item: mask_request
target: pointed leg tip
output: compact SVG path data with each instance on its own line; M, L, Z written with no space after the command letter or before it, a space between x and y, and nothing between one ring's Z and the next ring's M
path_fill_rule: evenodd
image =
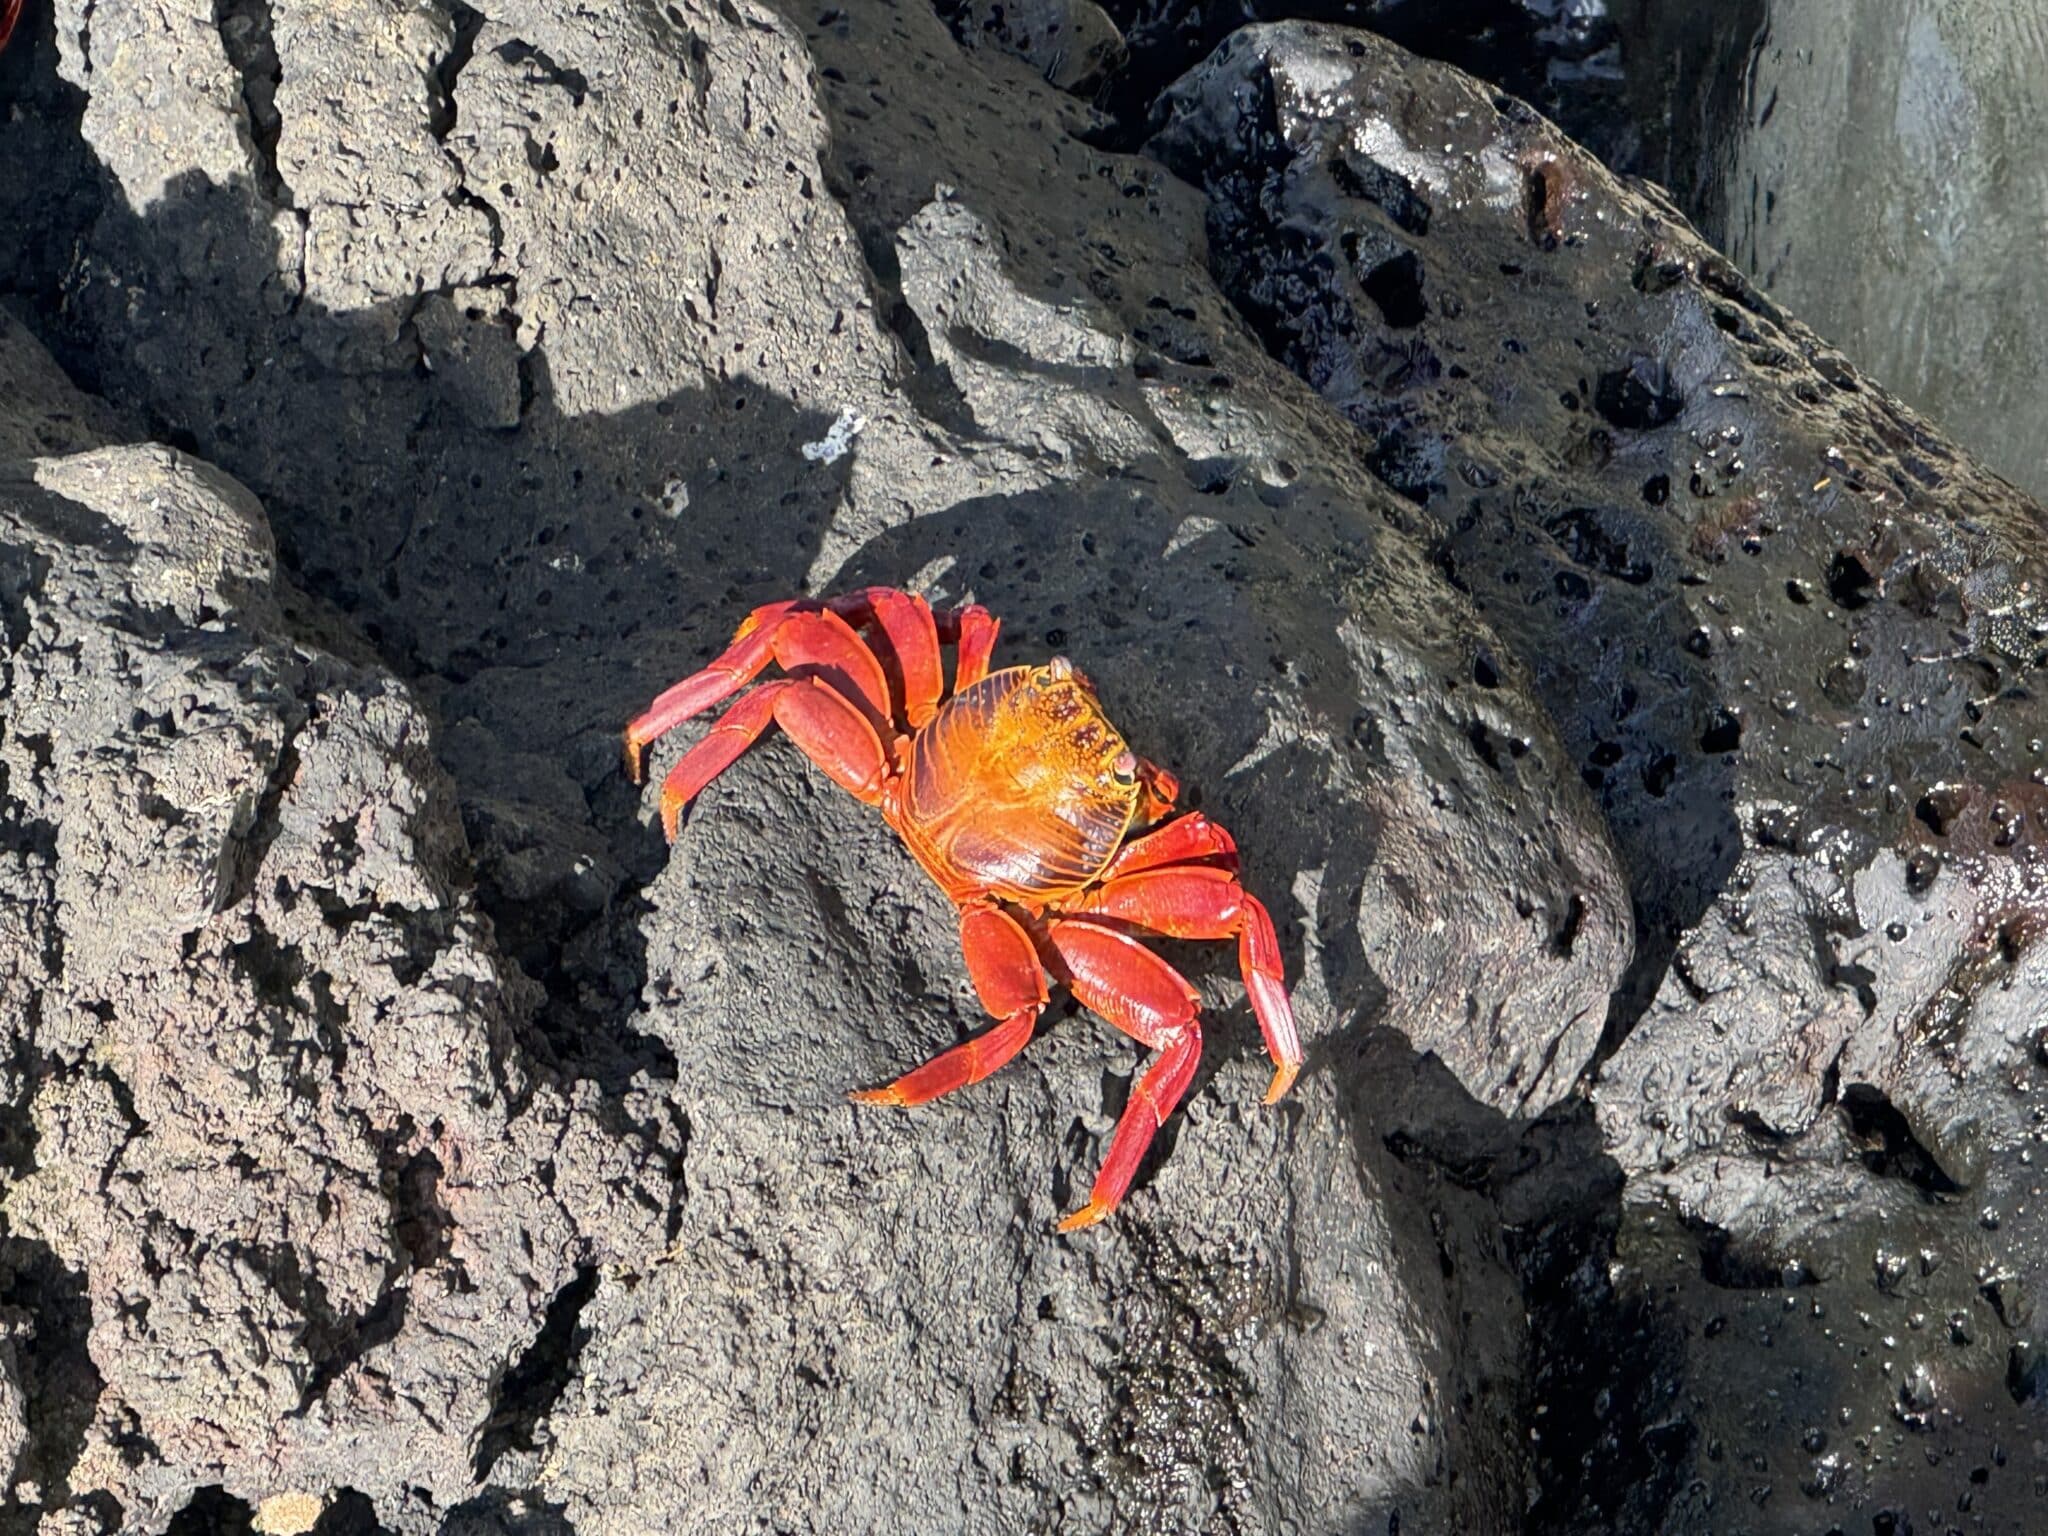
M666 842L672 845L676 842L687 802L664 795L660 807L660 818Z
M1114 1207L1092 1198L1085 1206L1062 1219L1057 1225L1057 1231L1064 1234L1086 1229L1103 1221Z
M629 783L637 785L644 781L644 747L629 736L624 742L622 750L622 763L624 774Z
M848 1095L851 1101L865 1104L901 1107L907 1105L907 1099L900 1089L893 1085L878 1089L851 1090Z
M1288 1062L1280 1065L1277 1069L1262 1102L1268 1105L1274 1104L1288 1093L1299 1071L1299 1063Z

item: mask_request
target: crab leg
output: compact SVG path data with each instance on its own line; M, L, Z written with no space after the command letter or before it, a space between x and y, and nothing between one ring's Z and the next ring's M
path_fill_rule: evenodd
M713 726L712 730L677 762L663 782L660 809L665 835L673 843L683 808L712 780L758 739L771 722L780 725L802 751L844 788L869 804L878 803L887 764L872 725L857 707L822 678L813 676L766 683L748 693Z
M647 745L677 725L754 681L772 659L793 675L822 674L846 696L864 705L877 732L891 734L888 688L879 661L842 618L804 599L758 607L741 626L728 650L708 666L665 691L625 728L625 770L631 782L641 782Z
M1288 1092L1304 1058L1284 981L1284 964L1275 927L1265 905L1246 892L1243 897L1243 917L1239 940L1240 970L1271 1059L1276 1070L1263 1101L1270 1105Z
M786 617L776 629L773 641L774 659L792 676L819 675L856 706L863 705L878 738L894 735L888 682L879 660L843 617L828 610L798 612Z
M972 604L937 618L940 639L955 641L956 651L954 689L956 693L987 676L989 659L1000 628L1000 621L979 605Z
M1192 1077L1201 1046L1197 993L1176 970L1129 936L1080 918L1054 923L1046 934L1076 999L1160 1054L1139 1080L1113 1134L1109 1152L1094 1183L1088 1203L1059 1222L1059 1230L1069 1232L1100 1222L1123 1198L1155 1134L1174 1109Z
M1218 867L1236 869L1236 843L1227 831L1196 811L1130 841L1120 848L1104 872L1105 880L1113 881L1118 877L1165 865L1189 863L1214 858L1220 861Z
M792 613L816 606L802 599L767 604L753 610L741 624L727 650L707 666L662 692L643 713L629 722L624 735L624 766L629 781L639 784L643 777L646 746L685 720L719 702L754 680L774 657L773 642L782 620Z
M831 601L829 609L857 625L871 621L881 629L888 643L884 665L900 699L904 719L913 732L931 720L944 689L938 633L929 605L923 597L890 588L874 587Z
M1199 1026L1191 1021L1187 1029L1169 1042L1138 1082L1112 1136L1110 1150L1092 1186L1088 1203L1056 1224L1060 1232L1072 1232L1095 1224L1106 1218L1122 1200L1156 1132L1176 1106L1193 1075L1201 1047Z
M1289 1091L1303 1057L1284 982L1284 967L1274 927L1264 905L1242 889L1231 870L1201 865L1179 865L1141 870L1113 879L1085 896L1076 910L1125 922L1168 937L1190 939L1238 938L1240 972L1276 1071L1264 1100L1270 1104Z
M999 1022L981 1035L949 1049L881 1089L854 1092L851 1097L863 1103L913 1106L987 1077L1009 1061L1028 1041L1048 995L1037 951L1017 920L997 908L981 906L962 911L961 941L969 972L981 1003Z

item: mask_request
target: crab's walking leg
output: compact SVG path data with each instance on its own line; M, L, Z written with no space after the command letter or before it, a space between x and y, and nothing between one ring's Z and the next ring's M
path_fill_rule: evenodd
M886 767L882 748L873 728L860 709L820 677L767 682L744 696L671 770L662 786L661 814L665 835L673 843L682 810L712 779L757 740L771 722L780 725L801 750L838 783L866 803L878 803Z
M843 618L831 611L805 611L785 617L774 634L773 650L776 661L792 676L819 675L857 707L863 708L879 738L893 735L889 687L880 661Z
M1008 1062L1028 1041L1048 995L1037 952L1020 924L999 909L980 905L962 911L961 941L969 972L981 1003L1000 1022L984 1033L946 1051L882 1089L855 1092L850 1096L859 1102L908 1106L921 1104L964 1085L982 1080Z
M885 664L898 691L904 719L913 732L931 720L944 689L939 636L929 605L923 597L890 588L875 587L832 601L829 608L856 625L872 620L887 638L889 656Z
M1120 876L1170 864L1188 864L1206 860L1217 860L1216 867L1234 870L1237 866L1236 845L1229 833L1197 811L1181 817L1127 843L1120 848L1104 872L1104 880L1113 881Z
M1172 1112L1191 1079L1201 1050L1197 993L1169 964L1126 935L1079 918L1056 922L1047 933L1076 999L1160 1054L1138 1082L1112 1136L1110 1150L1095 1181L1087 1204L1058 1223L1062 1232L1093 1225L1108 1215L1124 1196L1156 1132Z
M644 712L629 723L624 734L624 767L629 781L642 782L646 747L679 723L726 698L755 679L774 656L774 639L781 622L792 613L816 606L800 599L759 606L741 623L728 649L703 669L667 689Z
M1126 922L1169 937L1191 939L1238 938L1240 972L1276 1072L1264 1100L1271 1104L1287 1092L1298 1072L1303 1056L1284 983L1284 965L1272 919L1263 904L1244 890L1228 868L1185 864L1143 869L1114 878L1085 897L1079 910Z
M1284 981L1284 964L1275 927L1265 905L1246 892L1239 941L1240 970L1271 1059L1275 1062L1275 1073L1263 1100L1270 1105L1289 1091L1304 1058Z
M939 618L938 626L941 639L952 639L956 645L954 689L956 693L979 681L987 675L989 660L1000 629L1000 621L979 605L971 604Z

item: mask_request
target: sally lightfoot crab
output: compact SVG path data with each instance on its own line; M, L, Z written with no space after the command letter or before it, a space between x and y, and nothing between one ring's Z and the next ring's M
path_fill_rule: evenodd
M659 807L671 843L686 805L773 724L841 786L879 811L958 910L962 946L972 985L996 1025L880 1088L853 1094L862 1103L914 1106L992 1074L1024 1047L1048 998L1048 974L1083 1004L1159 1054L1137 1082L1086 1204L1059 1223L1063 1232L1100 1222L1122 1199L1155 1133L1183 1096L1201 1053L1197 993L1179 973L1137 940L1140 933L1199 940L1237 939L1241 975L1276 1070L1265 1101L1284 1095L1302 1063L1274 927L1266 908L1238 883L1236 847L1228 832L1198 812L1171 816L1179 788L1173 774L1134 755L1105 717L1092 685L1068 660L988 671L999 622L977 605L935 614L922 597L879 586L825 601L791 600L756 608L718 659L662 694L625 729L625 771L639 783L647 746L676 725L754 683L773 661L784 674L748 690L667 773ZM953 691L944 689L942 647L955 649Z

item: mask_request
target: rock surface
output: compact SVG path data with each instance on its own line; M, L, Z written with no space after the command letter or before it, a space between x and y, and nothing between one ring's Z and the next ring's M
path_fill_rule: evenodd
M0 1453L12 1518L58 1530L273 1530L1449 1530L1786 1529L1971 1500L1985 1530L2027 1508L2035 1253L2022 1186L2036 982L2033 733L2041 513L1966 464L1635 191L1517 104L1360 34L1302 26L1243 32L1172 90L1147 153L1124 152L1046 22L1115 51L1094 7L778 10L739 1L639 11L276 3L197 10L63 0L0 152L89 154L96 193L38 206L11 291L89 396L13 327L0 331L0 580L5 1178L0 1245ZM615 763L620 722L718 649L753 602L873 581L994 608L1008 660L1073 655L1126 733L1235 833L1281 930L1310 1064L1283 1107L1261 1110L1258 1041L1223 946L1177 950L1207 1001L1208 1062L1117 1222L1074 1240L1049 1230L1090 1179L1141 1053L1071 1010L995 1080L909 1115L844 1101L979 1026L949 910L879 824L779 742L760 747L705 795L672 852Z
M1743 1529L1810 1529L1817 1503L1908 1512L1963 1498L1979 1529L2002 1529L2035 1507L2037 1466L1993 1473L2028 1438L2041 1248L2031 1229L2043 988L2043 711L2030 678L2048 659L2041 508L1966 461L1692 236L1655 195L1624 187L1513 103L1358 35L1303 26L1243 31L1169 95L1156 150L1213 190L1209 228L1224 286L1284 358L1364 431L1378 472L1444 524L1437 559L1522 657L1600 802L1635 886L1639 963L1609 1025L1618 1045L1593 1086L1603 1140L1627 1177L1624 1285L1684 1290L1672 1317L1700 1327L1686 1367L1690 1489L1655 1520L1662 1529L1726 1530L1729 1495L1753 1498ZM1762 1415L1751 1383L1781 1384Z
M353 1487L381 1505L462 1500L497 1426L499 1377L537 1341L548 1305L589 1265L644 1261L660 1250L672 1202L668 1166L680 1149L664 1110L537 1079L522 1041L536 989L503 961L458 877L462 833L418 707L389 679L293 642L272 583L272 544L258 504L223 473L172 450L144 445L17 462L0 493L7 590L7 823L9 1108L22 1132L6 1197L7 1265L17 1287L46 1288L27 1347L98 1376L98 1398L70 1404L49 1380L30 1396L28 1446L43 1507L116 1513L132 1528L160 1528L202 1482L254 1503L287 1491Z

